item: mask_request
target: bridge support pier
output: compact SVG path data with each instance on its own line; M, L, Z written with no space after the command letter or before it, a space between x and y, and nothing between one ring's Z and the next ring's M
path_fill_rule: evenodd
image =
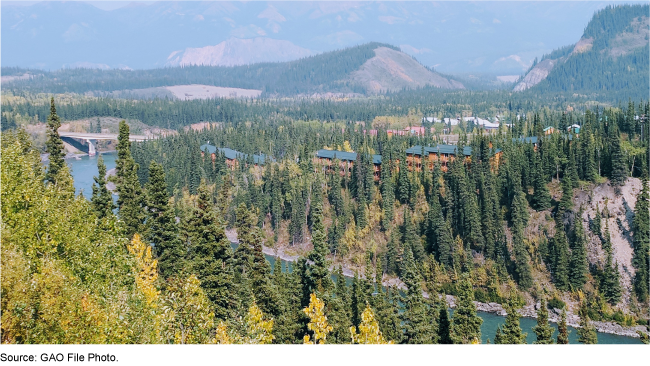
M95 156L96 154L96 150L94 145L92 141L93 140L88 139L85 141L87 141L89 148L89 156Z

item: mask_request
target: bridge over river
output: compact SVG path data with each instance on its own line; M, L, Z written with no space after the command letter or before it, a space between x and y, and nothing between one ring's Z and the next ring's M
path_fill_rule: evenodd
M102 133L69 132L65 131L59 131L59 135L60 135L62 139L70 141L69 139L77 140L81 140L84 147L85 147L87 143L88 149L88 154L92 156L96 155L95 141L100 140L118 140L118 134ZM129 141L133 141L138 142L158 138L154 136L140 135L135 135L131 134L129 137Z

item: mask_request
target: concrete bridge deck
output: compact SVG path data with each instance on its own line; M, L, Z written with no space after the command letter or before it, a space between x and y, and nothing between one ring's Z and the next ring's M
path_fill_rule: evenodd
M118 140L118 134L96 133L69 132L66 131L59 131L59 135L62 137L66 137L85 140ZM152 136L140 135L135 135L131 134L129 137L129 141L133 141L138 142L156 138Z

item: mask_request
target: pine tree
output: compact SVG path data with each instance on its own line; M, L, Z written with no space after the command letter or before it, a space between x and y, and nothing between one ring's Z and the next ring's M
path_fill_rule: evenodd
M399 201L404 204L409 202L411 186L410 188L410 182L406 160L404 155L400 160L399 164L398 181L397 188Z
M576 290L582 289L587 280L587 276L588 266L586 240L582 219L582 210L576 215L574 234L574 243L572 247L571 256L569 267L569 281L573 289Z
M100 155L97 162L98 170L98 177L93 177L94 181L92 188L92 196L91 200L93 208L98 218L101 219L105 217L110 217L113 213L115 206L113 202L112 196L106 185L106 166L101 155Z
M505 323L503 328L499 327L500 330L498 340L495 336L495 344L526 344L526 338L527 334L522 332L519 320L520 316L516 310L517 306L514 293L511 293L507 303L505 307L507 312Z
M224 320L229 318L238 305L236 299L232 296L235 289L233 282L233 264L232 260L233 254L230 242L226 236L224 224L218 215L212 202L212 196L206 181L202 179L198 192L196 207L193 207L191 215L186 226L192 229L190 233L192 259L192 269L201 281L201 286L213 305L216 317Z
M577 332L579 337L578 338L578 342L585 344L597 344L597 333L595 328L591 322L587 313L587 309L586 304L582 303L580 310L580 327Z
M452 318L452 338L456 344L480 343L481 337L480 327L483 321L476 313L476 305L474 305L474 294L471 281L467 274L464 274L458 285L457 306Z
M568 336L569 332L567 326L567 318L566 309L563 309L561 315L561 319L559 323L558 322L558 327L557 344L569 344L569 340Z
M561 184L562 192L562 196L559 203L557 212L556 217L561 218L567 210L570 210L573 206L573 184L569 176L565 174L565 175L562 179Z
M116 188L118 195L117 204L119 208L119 217L123 221L127 236L131 237L135 233L143 232L143 225L145 217L142 207L143 203L143 196L141 187L137 172L139 167L135 162L131 154L131 144L129 140L129 127L124 120L119 124L118 147L117 145L118 158L116 161Z
M46 175L46 180L52 184L57 184L57 174L65 168L66 164L63 158L65 157L63 141L59 135L58 130L61 126L60 118L57 114L53 96L51 99L50 114L47 119L47 130L46 151L49 155L49 166Z
M548 321L548 309L545 297L543 297L540 302L540 306L537 312L537 325L533 329L536 335L536 340L533 344L554 344L552 337L554 330L550 325Z

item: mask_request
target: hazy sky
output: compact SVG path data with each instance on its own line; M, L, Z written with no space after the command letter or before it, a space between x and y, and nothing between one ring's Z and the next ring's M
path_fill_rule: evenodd
M92 0L77 0L77 1L86 3L94 5L99 8L106 10L112 10L120 8L131 3L152 4L159 0ZM11 5L32 5L40 2L44 0L0 0L0 6Z

